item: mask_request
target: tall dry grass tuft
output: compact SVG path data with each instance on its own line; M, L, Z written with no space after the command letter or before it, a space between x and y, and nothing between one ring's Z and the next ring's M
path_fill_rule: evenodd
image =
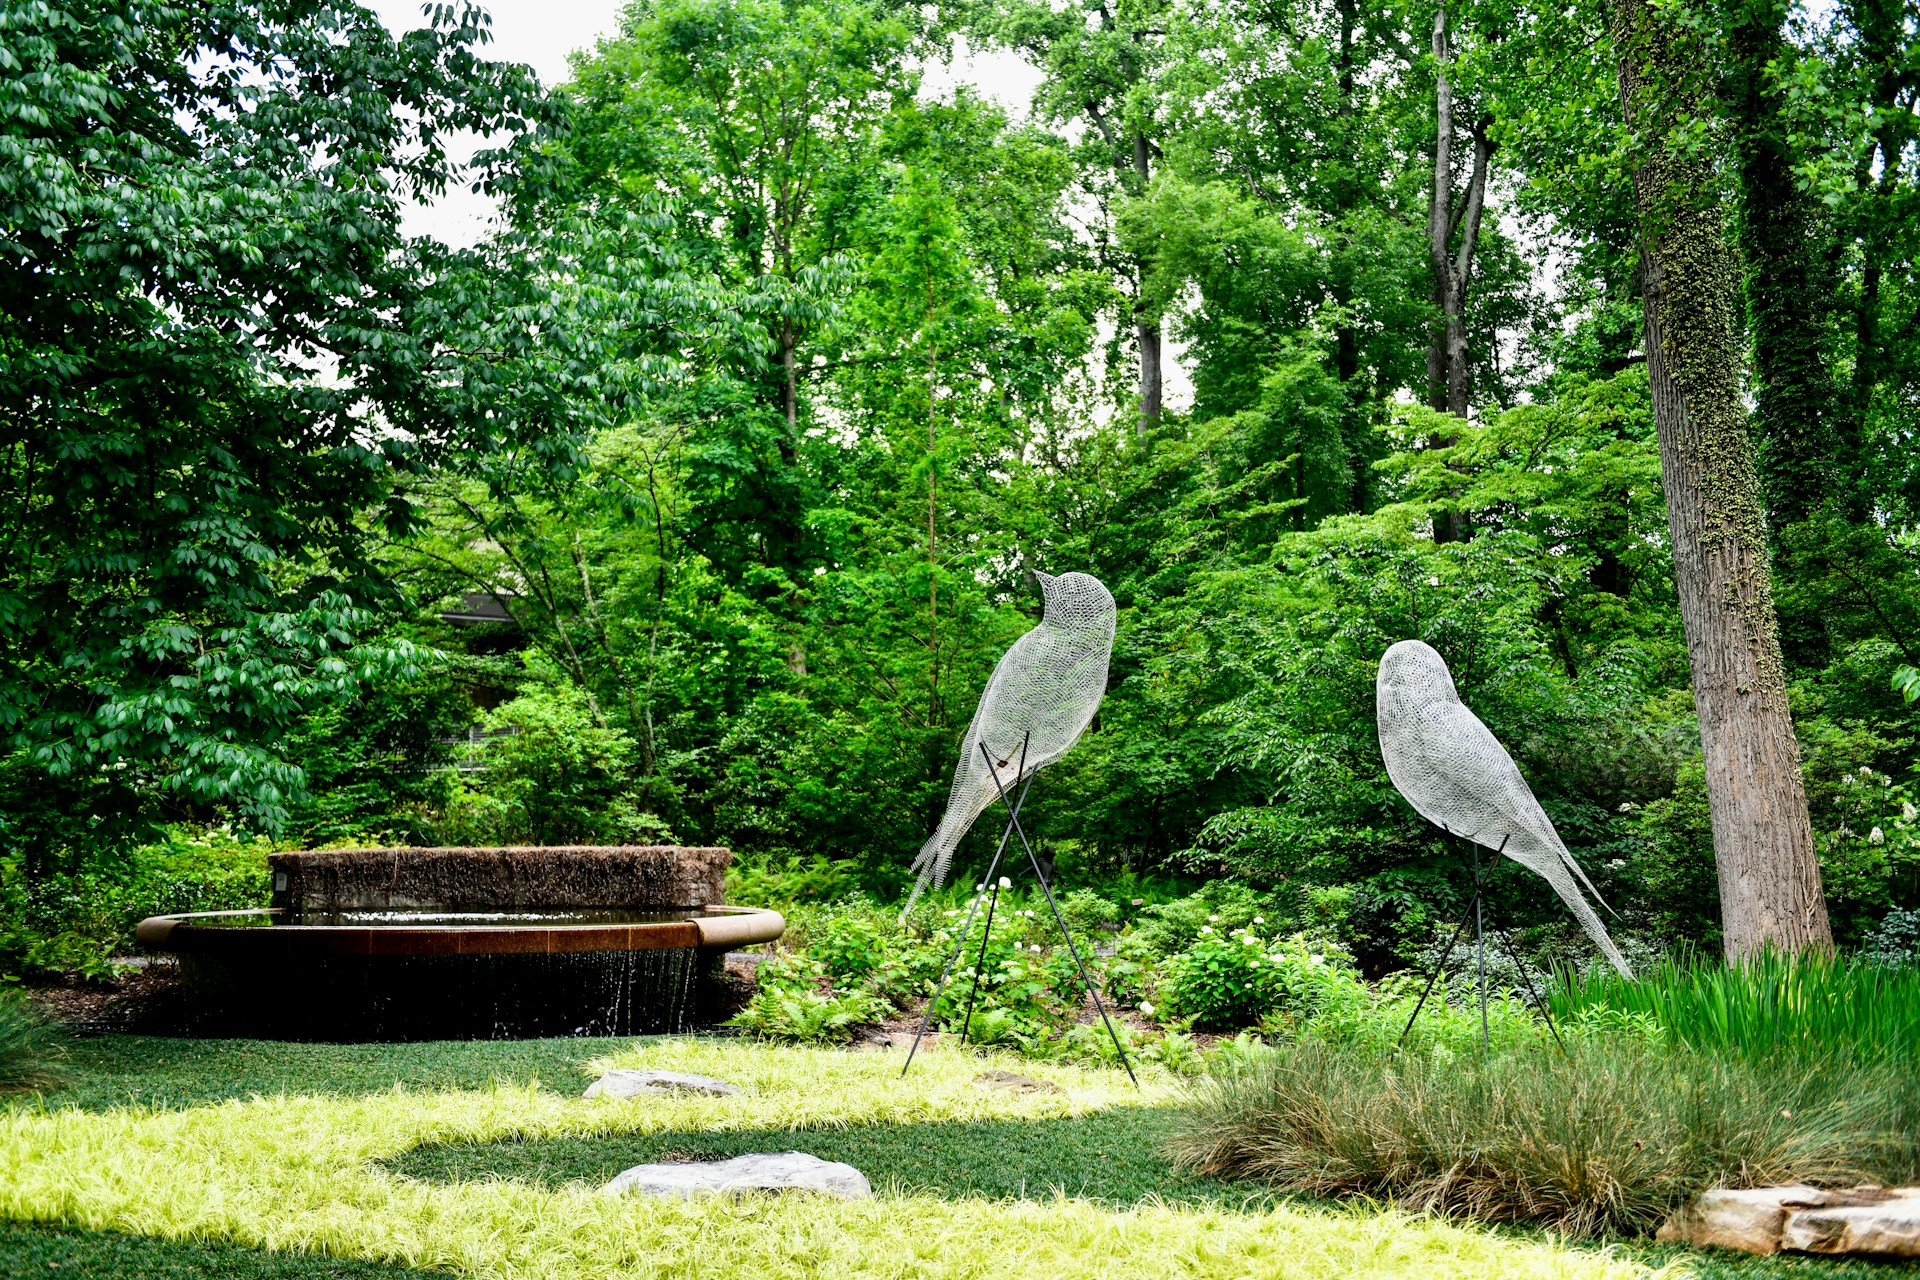
M1654 1047L1622 1037L1571 1038L1566 1055L1549 1046L1498 1050L1486 1057L1447 1053L1384 1056L1366 1048L1301 1040L1203 1087L1173 1154L1182 1167L1217 1176L1255 1178L1311 1195L1389 1198L1402 1206L1497 1221L1538 1223L1577 1236L1649 1231L1685 1198L1706 1187L1909 1177L1916 1164L1915 1085L1891 1068L1749 1062Z

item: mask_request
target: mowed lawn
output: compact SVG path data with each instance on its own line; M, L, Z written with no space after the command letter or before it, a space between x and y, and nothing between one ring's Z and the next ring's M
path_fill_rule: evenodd
M1378 1207L1299 1204L1256 1188L1176 1175L1160 1151L1181 1097L1165 1078L1136 1092L1122 1073L939 1051L923 1054L902 1081L899 1054L777 1047L724 1038L338 1046L106 1037L78 1043L63 1088L40 1099L15 1099L0 1126L0 1275L392 1280L402 1277L960 1277L1541 1277L1889 1275L1887 1268L1690 1256L1637 1244L1600 1247L1413 1217ZM601 1182L634 1162L792 1148L857 1165L874 1182L876 1200L856 1204L802 1196L659 1202L599 1195ZM740 1084L742 1096L582 1100L580 1089L609 1064L696 1071ZM975 1083L992 1066L1048 1081L1056 1090L1011 1095Z

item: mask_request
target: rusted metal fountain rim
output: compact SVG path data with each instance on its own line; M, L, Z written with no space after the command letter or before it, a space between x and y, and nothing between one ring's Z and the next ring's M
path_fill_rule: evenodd
M343 924L301 924L283 908L173 914L147 918L136 927L136 939L145 947L183 953L269 957L337 955L470 955L645 951L671 949L725 950L776 940L784 934L785 920L777 911L748 907L707 906L691 919L629 923ZM262 927L239 925L246 917L262 920Z

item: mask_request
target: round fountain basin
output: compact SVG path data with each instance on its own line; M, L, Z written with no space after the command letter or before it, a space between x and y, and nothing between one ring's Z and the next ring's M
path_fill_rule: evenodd
M663 846L480 849L368 849L270 855L275 905L263 909L156 916L140 923L136 934L142 945L178 956L183 978L181 1021L189 1033L323 1041L458 1039L669 1033L684 1031L699 1014L704 982L723 965L726 950L779 939L785 922L776 911L718 905L728 850Z
M357 909L296 912L282 907L150 917L136 928L136 938L143 946L183 954L220 955L258 959L304 955L391 955L400 956L618 952L681 949L729 949L777 939L784 933L784 919L776 912L755 908L721 906L687 909L607 908L536 908L463 910Z

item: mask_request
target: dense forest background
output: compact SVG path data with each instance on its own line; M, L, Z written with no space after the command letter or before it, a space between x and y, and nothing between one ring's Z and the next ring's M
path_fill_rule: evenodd
M1336 924L1370 967L1407 957L1466 896L1466 865L1390 789L1373 735L1373 668L1393 640L1422 637L1449 659L1464 698L1503 740L1629 934L1653 945L1717 942L1715 868L1645 369L1632 173L1606 5L1495 0L992 0L917 8L849 0L640 0L556 89L488 56L484 15L468 8L398 40L345 0L5 5L0 488L4 886L14 919L47 921L169 824L215 824L293 844L679 841L730 845L747 869L888 895L939 818L961 733L998 653L1039 614L1027 568L1098 574L1121 607L1109 692L1092 733L1035 788L1031 821L1071 882L1236 878ZM1914 0L1845 0L1809 11L1766 0L1668 0L1714 55L1716 112L1684 123L1727 211L1793 711L1835 936L1856 945L1890 909L1920 907L1914 720L1895 676L1920 658L1920 37ZM1045 75L1024 122L971 91L923 92L920 70L959 39L1022 51ZM400 235L400 202L467 180L502 197L503 225L472 251ZM1545 929L1560 914L1518 875L1500 908ZM1191 405L1164 404L1162 366L1178 343L1192 381ZM460 129L491 139L470 171L447 150Z

